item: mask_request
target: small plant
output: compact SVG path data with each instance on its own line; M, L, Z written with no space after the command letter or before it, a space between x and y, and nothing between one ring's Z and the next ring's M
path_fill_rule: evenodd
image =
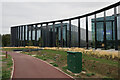
M59 66L55 63L51 62L50 64L51 64L56 67L57 67Z
M86 68L82 68L82 70L87 72Z
M48 59L44 58L42 59L45 61Z
M62 67L63 70L66 70L67 68L67 66Z
M90 77L96 74L92 73L87 73L86 76Z
M40 37L38 41L40 47L42 47L43 41L41 37Z
M95 73L90 73L93 75L95 75Z
M33 42L31 40L26 44L29 46L33 46Z

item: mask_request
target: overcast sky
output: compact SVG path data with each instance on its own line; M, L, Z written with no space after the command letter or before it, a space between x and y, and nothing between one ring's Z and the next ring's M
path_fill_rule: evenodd
M49 21L55 20L68 18L82 15L83 14L89 13L107 6L114 3L113 1L109 2L2 2L2 6L0 3L0 7L2 7L2 19L1 17L2 21L2 34L9 34L10 32L10 27L16 25L32 23L40 22Z

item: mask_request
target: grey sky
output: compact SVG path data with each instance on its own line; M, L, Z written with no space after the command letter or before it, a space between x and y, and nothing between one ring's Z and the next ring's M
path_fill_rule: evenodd
M10 33L10 27L16 25L31 23L41 22L55 20L67 18L78 16L84 14L91 12L92 12L99 9L109 5L113 3L114 2L71 2L73 3L67 2L3 2L2 5L2 34L6 34Z

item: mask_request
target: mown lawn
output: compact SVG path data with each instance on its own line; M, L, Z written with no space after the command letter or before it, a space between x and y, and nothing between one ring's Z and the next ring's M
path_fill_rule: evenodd
M9 54L7 59L6 60L5 53L2 53L3 57L2 55L2 80L6 80L10 79L11 75L12 68L13 64L12 59L10 55Z

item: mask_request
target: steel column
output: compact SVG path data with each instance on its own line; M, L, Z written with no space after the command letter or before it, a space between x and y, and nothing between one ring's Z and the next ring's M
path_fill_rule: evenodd
M31 43L33 39L33 25L31 25Z
M14 28L12 28L13 34L13 44L15 47L15 32Z
M21 46L23 46L23 26L21 26Z
M86 49L88 49L88 15L86 18Z
M106 11L104 11L104 45L105 51L107 49L106 40Z
M78 20L78 47L80 47L80 43L81 37L80 26L80 17Z
M55 23L53 23L53 47L55 47L55 41L56 43L55 38Z
M113 40L113 21L111 21L112 31L112 42Z
M27 26L27 43L29 43L29 26Z
M69 49L71 46L71 20L69 20Z
M48 22L46 25L46 47L48 47L48 33L49 29L48 31L49 27L48 29Z
M114 7L114 19L115 23L114 21L115 31L115 50L118 50L118 45L117 32L117 14L116 7Z
M61 47L63 47L63 23L61 21Z
M26 45L26 24L24 27L24 48Z
M16 45L18 48L18 27L16 27Z
M41 47L43 47L43 35L42 37L43 33L42 35L43 31L42 28L43 30L42 25L41 23L41 41L42 39Z
M20 45L20 26L18 27L19 29L19 47Z
M20 43L20 47L21 45L21 25L20 28L20 42L19 40Z
M65 28L66 28L66 42L65 40L66 44L66 48L67 46L67 24Z
M95 31L95 49L97 49L97 28L96 17L96 13L95 16L95 21L94 25Z
M35 25L35 45L36 47L38 43L37 40L37 25Z
M10 40L11 42L11 46L13 46L13 36L12 38L13 34L12 27L11 28L11 36Z

